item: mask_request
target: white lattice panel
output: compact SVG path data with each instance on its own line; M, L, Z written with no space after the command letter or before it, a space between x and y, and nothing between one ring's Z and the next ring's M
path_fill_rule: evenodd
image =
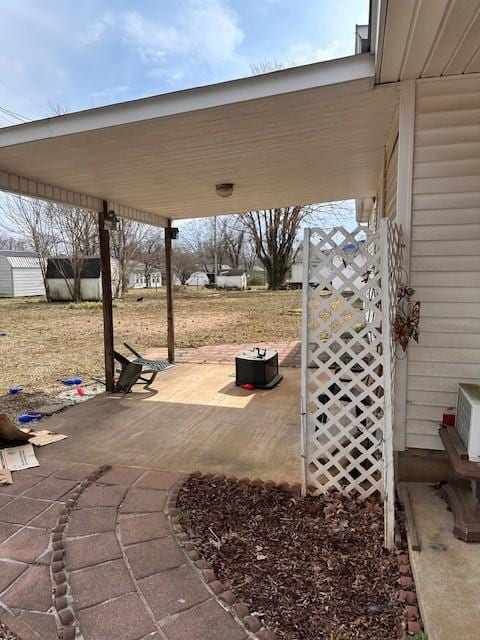
M384 284L382 290L383 323L382 328L385 366L384 371L384 392L385 402L383 468L383 493L385 500L385 539L388 547L393 547L394 527L394 472L393 439L394 409L396 346L394 335L394 325L398 296L398 292L402 279L402 268L403 236L401 227L394 222L384 219L380 224L381 264L381 271Z
M302 451L304 467L304 489L316 495L332 489L366 498L377 491L386 496L385 460L393 459L391 432L393 403L388 403L388 425L385 419L385 364L391 384L394 363L393 334L392 328L396 290L398 285L397 266L401 242L399 229L385 220L375 234L360 226L351 231L338 227L330 230L306 229L304 243L304 257L305 269L303 286L304 306L303 329L302 410L303 418ZM380 239L384 235L387 243L382 250ZM382 282L389 282L382 292ZM388 338L388 350L384 342Z

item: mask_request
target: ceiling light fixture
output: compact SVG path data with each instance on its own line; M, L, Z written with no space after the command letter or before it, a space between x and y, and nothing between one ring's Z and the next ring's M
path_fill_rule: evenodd
M219 197L226 198L231 196L233 192L234 187L234 183L220 183L215 186L216 192Z

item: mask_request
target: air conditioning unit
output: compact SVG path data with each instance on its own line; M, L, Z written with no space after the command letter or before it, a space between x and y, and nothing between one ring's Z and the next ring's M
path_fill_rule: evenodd
M456 428L459 436L468 452L469 461L480 462L480 385L463 383L458 386L456 418Z

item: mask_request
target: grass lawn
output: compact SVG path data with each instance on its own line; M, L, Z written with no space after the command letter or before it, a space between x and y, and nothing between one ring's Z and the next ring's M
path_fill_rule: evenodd
M48 303L39 298L0 299L0 330L8 334L0 339L0 395L13 385L20 385L30 392L58 388L58 380L66 376L81 376L87 379L94 375L102 377L103 362L102 313L100 305L88 304ZM174 302L175 306L176 343L178 347L194 347L207 345L267 342L278 343L299 339L301 292L269 292L261 288L243 292L223 292L182 288L175 292ZM166 315L165 290L132 290L123 300L115 302L114 321L116 347L122 350L124 340L141 350L153 347L166 346ZM143 295L143 301L136 302Z

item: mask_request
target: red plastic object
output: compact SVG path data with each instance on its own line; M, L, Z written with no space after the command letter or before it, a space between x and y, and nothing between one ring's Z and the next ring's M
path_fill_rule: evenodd
M443 414L443 426L454 427L455 425L455 420L456 416L455 413L451 412L446 412L444 413Z
M76 390L77 394L81 396L85 396L85 389L82 387L77 387Z
M245 384L240 385L242 389L243 389L251 391L251 390L255 390L255 386L253 384L249 383L245 383Z

